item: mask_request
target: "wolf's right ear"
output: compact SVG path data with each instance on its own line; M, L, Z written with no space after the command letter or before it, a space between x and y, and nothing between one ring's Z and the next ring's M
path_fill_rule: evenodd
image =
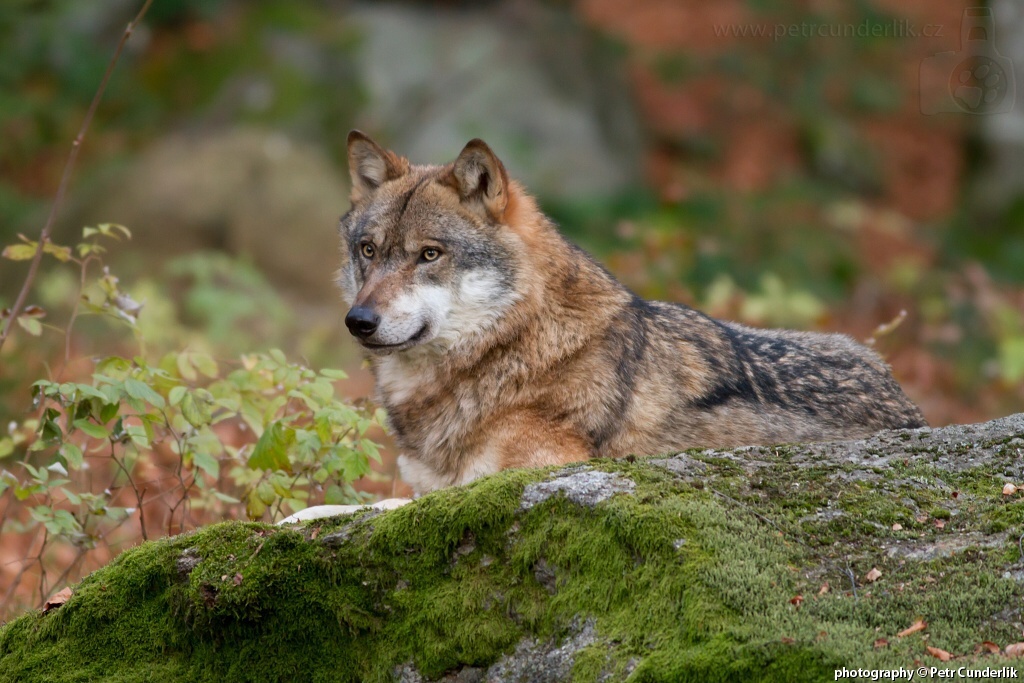
M373 193L380 185L387 181L396 179L408 173L409 165L408 160L384 149L362 132L353 129L348 135L347 142L349 170L352 182L351 201L354 203Z

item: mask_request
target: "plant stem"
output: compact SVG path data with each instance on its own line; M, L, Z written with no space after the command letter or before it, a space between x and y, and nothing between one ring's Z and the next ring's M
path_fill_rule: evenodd
M64 168L55 198L46 222L41 231L39 240L25 280L10 311L10 315L4 322L0 334L0 349L2 349L13 324L20 314L25 304L29 292L37 274L44 251L45 244L49 241L53 226L67 191L73 169L77 160L84 139L116 65L128 40L149 9L154 0L146 0L139 12L126 28L87 111L79 132L72 144L72 148Z

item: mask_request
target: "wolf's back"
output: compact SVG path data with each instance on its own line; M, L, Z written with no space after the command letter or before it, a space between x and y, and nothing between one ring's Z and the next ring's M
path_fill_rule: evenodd
M632 321L634 341L639 333L646 337L640 381L635 382L636 423L646 422L643 415L659 415L655 423L634 431L658 443L642 445L662 451L698 446L724 447L751 444L859 438L883 429L925 427L922 415L901 389L883 360L873 351L844 335L758 329L730 322L718 321L682 305L639 301L635 305L638 320Z

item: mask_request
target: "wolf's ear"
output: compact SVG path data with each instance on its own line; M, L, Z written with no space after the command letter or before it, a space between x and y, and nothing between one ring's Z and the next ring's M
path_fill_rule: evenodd
M463 204L486 219L499 222L503 219L508 200L508 177L503 165L486 143L479 139L472 139L464 148L454 163L451 180Z
M383 183L403 176L410 169L408 160L380 147L377 143L360 131L352 130L348 135L347 142L349 170L352 182L351 199L353 203L371 194Z

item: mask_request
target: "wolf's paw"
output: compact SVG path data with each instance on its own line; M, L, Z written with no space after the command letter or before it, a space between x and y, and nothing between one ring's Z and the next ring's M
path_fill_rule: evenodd
M324 505L310 507L297 512L278 522L279 525L286 524L292 524L310 520L351 514L365 509L388 510L397 508L411 502L413 499L403 498L392 498L379 501L371 505Z

